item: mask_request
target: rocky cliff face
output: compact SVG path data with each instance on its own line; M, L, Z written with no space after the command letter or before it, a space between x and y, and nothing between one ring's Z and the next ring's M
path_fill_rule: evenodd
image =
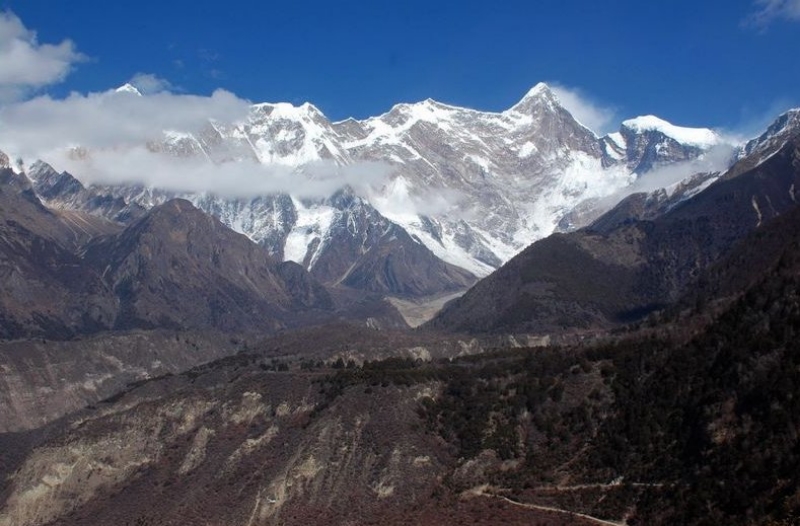
M84 520L132 524L172 524L211 520L218 524L253 524L326 522L391 513L406 517L407 507L425 503L443 470L434 437L409 432L416 418L414 397L426 395L426 388L379 388L381 397L347 396L329 403L308 377L255 370L247 372L232 364L197 376L203 386L217 385L209 390L183 375L142 387L84 414L82 437L34 450L14 477L13 489L0 512L0 524L17 526L50 523L79 523Z
M434 433L429 432L420 418L420 404L439 398L441 385L435 381L404 380L389 368L385 380L339 384L348 374L334 379L329 369L275 372L269 362L254 354L229 358L187 373L143 383L114 398L37 432L0 436L1 445L14 448L16 455L0 464L0 473L11 475L0 482L0 524L20 526L97 523L172 525L209 521L218 524L293 524L358 522L459 524L477 517L522 525L534 520L559 521L559 513L524 508L477 492L458 493L484 481L503 465L512 470L515 463L503 463L491 453L467 462L454 458L454 449Z

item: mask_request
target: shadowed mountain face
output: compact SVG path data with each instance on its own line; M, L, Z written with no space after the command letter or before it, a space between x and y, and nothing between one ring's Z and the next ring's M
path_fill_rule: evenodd
M344 286L357 290L406 297L421 297L461 291L475 283L476 279L472 273L439 259L431 250L401 227L383 217L367 202L350 191L344 190L337 193L327 202L338 211L328 230L325 250L308 252L303 264L310 267L310 274L324 283ZM311 265L312 254L318 254Z
M321 285L314 286L305 272L292 273L286 268L282 273L266 251L197 209L186 201L174 200L156 208L118 235L100 239L89 244L85 251L85 261L103 275L103 279L114 291L120 302L119 313L114 323L115 328L147 327L198 328L214 327L224 331L273 330L282 326L294 312L314 309L332 310L332 299ZM292 278L289 284L282 275Z
M41 204L30 187L26 178L4 168L0 173L0 274L0 339L16 338L28 335L66 337L78 331L95 331L112 325L116 301L111 291L93 269L85 265L77 255L66 248L75 237L71 226Z
M379 296L327 290L296 262L276 262L265 249L184 201L174 200L152 209L127 228L81 211L49 210L38 200L25 176L6 169L0 171L0 361L4 379L0 393L5 408L0 429L11 430L40 425L119 391L128 383L163 374L177 373L203 362L237 352L246 338L279 330L340 320L374 328L406 326L397 310Z
M555 235L535 243L459 299L451 303L430 323L430 327L469 331L549 332L567 328L601 328L638 319L653 310L675 301L704 270L729 252L736 242L765 222L795 207L800 186L800 134L796 133L770 150L760 151L742 159L714 185L652 220L637 219L648 210L633 201L642 197L633 196L586 228L571 234Z
M304 225L296 225L299 213L308 212L302 203L284 195L256 198L246 204L237 201L229 202L213 196L188 195L200 209L248 232L267 217L277 222L269 232L260 232L257 238L273 259L282 260L287 256L294 258L320 282L330 286L344 286L370 293L379 293L403 297L425 297L461 291L475 283L476 277L470 272L442 260L400 226L385 218L369 203L347 188L337 192L324 202L326 221L324 228L304 217ZM30 168L31 187L36 196L63 216L95 216L97 222L106 217L110 222L129 224L146 214L146 209L117 195L121 190L94 186L86 187L66 171L59 173L46 163L37 162ZM135 196L151 205L181 197L171 192L151 191L136 187L126 191ZM245 219L248 209L251 215Z
M125 228L102 218L77 211L51 210L40 203L26 177L5 168L0 174L0 206L3 212L0 228L0 272L2 276L0 303L0 338L38 336L60 339L112 329L140 329L213 330L260 333L340 318L355 319L354 310L372 310L368 317L400 326L403 322L392 307L367 293L357 300L339 293L335 301L330 292L296 263L274 261L268 251L182 200L173 200L154 208Z
M771 272L788 275L800 269L800 207L795 207L789 211L752 232L735 246L729 255L713 265L696 281L677 305L683 308L701 308L708 302L720 298L734 297L751 288Z

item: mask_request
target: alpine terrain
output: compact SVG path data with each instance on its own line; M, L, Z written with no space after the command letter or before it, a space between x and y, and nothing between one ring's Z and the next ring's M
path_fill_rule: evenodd
M80 168L95 169L93 158L126 153L72 147L68 171L41 160L0 160L0 526L401 524L704 525L797 525L800 504L800 109L781 114L758 138L733 146L712 130L681 128L650 115L625 121L617 132L600 137L575 120L548 86L539 83L514 107L496 114L426 102L398 105L377 118L331 122L312 105L255 104L241 123L211 120L200 130L167 130L140 147L174 165L252 168L253 188L220 192L165 188L139 181L83 183ZM130 86L100 95L110 101L143 96ZM284 189L260 185L269 176L295 181Z
M432 100L394 106L388 113L368 119L331 122L312 104L254 104L244 122L209 121L202 130L166 130L146 144L149 154L225 165L252 166L252 188L260 188L259 178L294 177L294 192L267 193L242 187L234 197L131 184L82 186L73 176L36 161L27 172L40 199L54 208L83 211L124 222L169 199L180 196L266 248L275 259L300 263L319 281L401 297L439 296L463 290L501 265L532 242L553 233L583 226L624 195L667 166L678 169L669 184L725 164L733 149L712 130L680 128L650 115L624 121L618 132L600 137L573 118L546 84L537 84L516 105L498 114L445 105ZM349 174L352 185L324 192L316 190L320 180L337 173ZM95 153L75 146L70 165L78 178ZM143 96L130 85L105 95L110 98ZM693 181L692 188L708 183L717 175L712 173Z

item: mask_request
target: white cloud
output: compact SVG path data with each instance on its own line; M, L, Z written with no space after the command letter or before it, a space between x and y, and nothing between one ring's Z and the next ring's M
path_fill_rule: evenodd
M374 192L383 185L388 178L391 167L382 163L373 162L344 166L338 166L331 162L319 162L305 165L300 172L286 166L261 164L253 160L231 161L215 164L197 156L181 157L149 151L144 145L120 150L102 150L90 153L86 158L78 159L63 151L55 152L45 157L46 161L58 169L70 172L86 184L137 184L179 193L209 193L231 198L248 198L279 193L288 193L297 197L314 199L328 197L341 188L349 185L358 195L367 195Z
M657 167L643 174L631 184L612 194L591 202L592 221L612 209L625 198L636 193L649 193L663 189L667 190L697 174L721 173L727 170L733 160L736 150L733 144L724 143L713 147L697 158L665 166Z
M59 82L65 78L75 63L85 60L84 56L77 51L72 40L65 40L58 44L39 44L36 32L26 28L20 19L10 11L0 13L0 89L5 98L24 94L27 89L36 88Z
M164 92L142 97L129 93L112 91L83 95L74 93L64 99L54 99L48 96L42 96L0 108L0 149L27 159L36 159L50 152L78 146L91 150L112 149L120 150L143 145L148 141L160 139L164 130L197 131L208 123L209 119L231 122L245 118L251 103L223 90L217 90L210 96L178 95Z
M735 147L731 144L720 144L707 151L695 159L656 168L642 175L629 187L625 189L624 196L640 192L651 192L663 188L667 188L684 180L695 174L721 172L727 169L730 165L735 153Z
M567 87L554 82L548 82L547 84L556 95L565 109L569 111L577 121L596 133L600 135L613 131L612 127L615 123L615 111L592 100L580 89Z
M44 96L0 107L0 149L14 158L21 158L29 162L40 158L59 170L67 170L85 183L114 184L135 183L178 192L206 192L235 197L248 197L280 192L311 198L327 197L344 186L351 186L361 195L371 194L385 184L390 172L389 166L382 163L362 163L343 167L327 162L310 163L297 170L284 166L259 164L254 160L243 159L212 163L203 155L179 156L155 151L147 145L164 141L166 130L202 135L212 121L227 127L247 119L252 103L221 89L207 97L163 92L142 96L129 92L110 91L85 95L74 93L63 100ZM76 148L85 154L75 155Z
M141 93L146 95L158 93L165 91L173 91L174 87L168 80L159 77L153 74L144 73L138 72L127 82L137 88Z
M408 221L414 222L418 220L416 216L423 215L430 216L445 215L451 218L465 219L472 214L467 202L467 196L458 190L445 188L426 188L422 193L414 192L411 184L405 177L400 176L389 179L390 170L386 170L383 183L379 188L376 184L367 190L367 195L372 205L384 216L390 218L404 218Z
M754 4L756 8L755 12L751 14L747 21L762 28L766 26L776 19L784 19L792 21L800 21L800 0L756 0Z

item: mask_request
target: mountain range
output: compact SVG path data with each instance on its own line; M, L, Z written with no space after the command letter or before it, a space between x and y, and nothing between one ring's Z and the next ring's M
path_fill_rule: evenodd
M651 185L669 186L699 172L713 172L701 179L691 179L694 189L710 182L735 154L733 146L712 130L680 128L650 115L624 121L617 133L599 136L575 120L546 84L538 84L508 111L492 113L451 106L431 100L413 104L399 104L377 118L331 122L313 105L255 104L244 122L210 122L201 130L168 130L146 144L152 157L209 162L223 170L228 166L252 166L253 189L271 174L257 169L265 166L296 179L293 192L266 193L241 187L234 196L130 184L83 186L78 180L39 161L26 170L39 197L51 207L81 210L123 223L172 198L183 198L266 248L274 258L298 262L324 284L343 284L400 297L438 296L464 290L478 278L486 276L529 244L556 231L568 231L585 225L627 193ZM76 147L72 153L75 174L98 153ZM339 178L350 183L320 194L317 182ZM120 97L142 96L129 85L113 95ZM401 249L408 257L392 258Z

